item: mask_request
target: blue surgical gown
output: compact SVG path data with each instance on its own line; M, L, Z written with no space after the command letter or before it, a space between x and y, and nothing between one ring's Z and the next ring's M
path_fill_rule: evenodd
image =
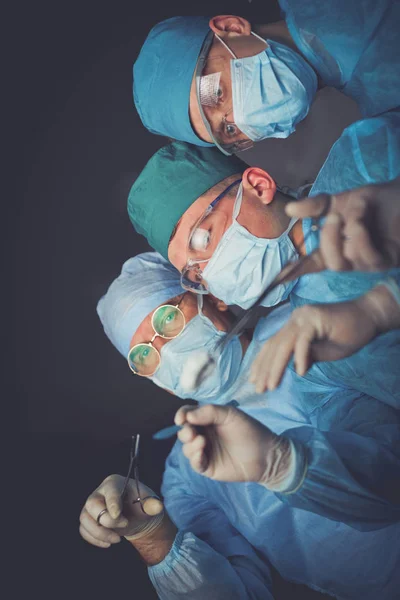
M399 106L400 72L400 46L399 42L400 20L400 2L393 0L279 0L290 33L299 50L315 69L325 84L336 88L352 98L358 103L362 116L373 116L387 111Z
M328 157L319 174L311 191L310 196L323 192L332 194L374 183L380 183L400 177L400 114L397 110L384 115L359 121L349 126L332 148ZM393 407L400 408L400 330L394 330L378 337L354 355L339 361L319 363L311 368L306 377L309 385L327 379L349 388L368 394L387 403ZM289 297L293 309L306 304L346 301L359 297L388 276L393 277L400 285L400 269L392 269L386 272L376 273L325 271L300 277ZM304 219L303 227L308 254L319 245L319 235L310 231L311 220ZM305 387L304 394L308 393Z
M176 600L186 597L195 600L211 599L216 600L264 600L273 598L269 564L273 565L284 578L345 600L394 600L400 586L400 524L396 523L375 531L361 531L306 510L309 496L331 505L334 512L345 498L354 493L354 518L360 518L356 508L358 492L366 501L366 490L362 489L361 479L368 476L369 465L374 471L374 443L389 424L391 409L383 404L381 414L365 399L344 416L344 432L340 426L328 436L311 425L299 409L276 394L270 397L267 408L245 408L247 412L278 433L283 432L293 440L300 440L309 450L309 464L306 478L298 492L289 495L273 493L255 483L229 483L213 481L194 472L182 452L181 443L177 442L167 460L162 489L167 511L179 530L171 550L162 562L149 568L149 576L161 600ZM364 474L359 478L357 470L346 473L349 459L355 467L360 461ZM341 437L346 454L342 458L336 453L335 444ZM338 421L336 410L338 403L334 400L333 421ZM305 506L296 507L296 502L304 502ZM358 437L364 441L360 445L355 441Z

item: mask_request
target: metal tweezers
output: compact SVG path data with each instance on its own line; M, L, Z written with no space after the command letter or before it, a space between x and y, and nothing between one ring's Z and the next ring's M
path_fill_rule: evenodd
M133 504L139 502L141 507L142 511L145 512L143 508L142 502L142 498L140 497L139 482L139 467L138 469L139 452L140 434L132 435L132 440L130 452L130 461L129 465L128 472L125 479L123 489L121 495L121 499L123 503L126 498L128 490L128 486L132 471L135 482L137 495L137 499L132 502Z

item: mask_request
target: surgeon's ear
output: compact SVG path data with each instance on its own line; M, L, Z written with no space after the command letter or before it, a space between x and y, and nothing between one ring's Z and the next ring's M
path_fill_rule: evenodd
M262 169L257 167L250 167L242 174L243 191L256 195L261 202L266 205L270 204L274 198L276 191L276 184L273 178L266 172Z
M207 294L209 298L217 309L217 310L221 312L225 312L230 309L229 308L223 301L217 298L211 294Z
M213 32L222 38L229 37L232 33L240 35L251 35L251 26L249 22L245 19L241 17L237 16L229 15L220 15L214 17L210 19L209 26Z

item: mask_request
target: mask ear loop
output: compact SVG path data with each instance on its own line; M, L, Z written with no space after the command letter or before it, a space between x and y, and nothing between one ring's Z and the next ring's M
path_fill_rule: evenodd
M216 34L214 34L216 37L228 51L235 60L238 60L238 58L226 43L221 37ZM265 39L264 39L254 32L252 30L250 34L257 38L264 43L267 47L269 46Z
M266 47L270 46L269 45L265 39L260 36L256 33L252 31L251 30L251 34L255 37L259 39L261 41L266 44Z
M241 181L241 182L238 189L236 197L233 211L232 216L233 220L236 221L241 209L243 198L243 181Z
M203 310L203 295L197 295L197 302L198 314L202 317L204 317Z
M237 57L229 47L223 39L216 34L214 34L216 37L221 43L225 48L230 53L233 58L233 59L237 59Z

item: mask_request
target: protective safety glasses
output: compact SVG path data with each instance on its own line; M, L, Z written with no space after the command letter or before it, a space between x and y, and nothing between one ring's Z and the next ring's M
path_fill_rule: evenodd
M211 31L206 38L199 55L195 71L196 92L199 109L204 125L213 142L219 149L224 154L228 156L251 148L254 144L252 140L247 139L228 141L230 137L234 138L242 133L231 118L228 116L232 114L232 108L228 107L220 122L220 133L213 131L206 114L207 110L211 110L220 104L222 94L220 86L221 72L217 72L205 75L204 71L207 61L209 52L214 39L214 33ZM222 42L218 36L215 36Z
M129 367L134 374L146 377L152 376L157 370L160 364L161 358L159 351L153 345L154 340L158 337L169 340L175 338L181 334L186 325L186 320L184 315L178 305L171 305L167 304L159 307L155 310L152 316L151 322L154 333L154 335L148 343L141 343L137 344L130 349L127 359Z
M208 294L208 290L205 283L202 279L202 271L200 264L208 262L211 258L215 248L210 242L210 231L217 226L220 216L216 210L215 210L220 200L228 194L230 190L241 183L241 178L232 183L210 203L206 210L192 228L188 239L187 250L187 259L186 264L181 273L181 285L185 290L193 292L197 294ZM195 252L199 253L197 257L190 257Z

